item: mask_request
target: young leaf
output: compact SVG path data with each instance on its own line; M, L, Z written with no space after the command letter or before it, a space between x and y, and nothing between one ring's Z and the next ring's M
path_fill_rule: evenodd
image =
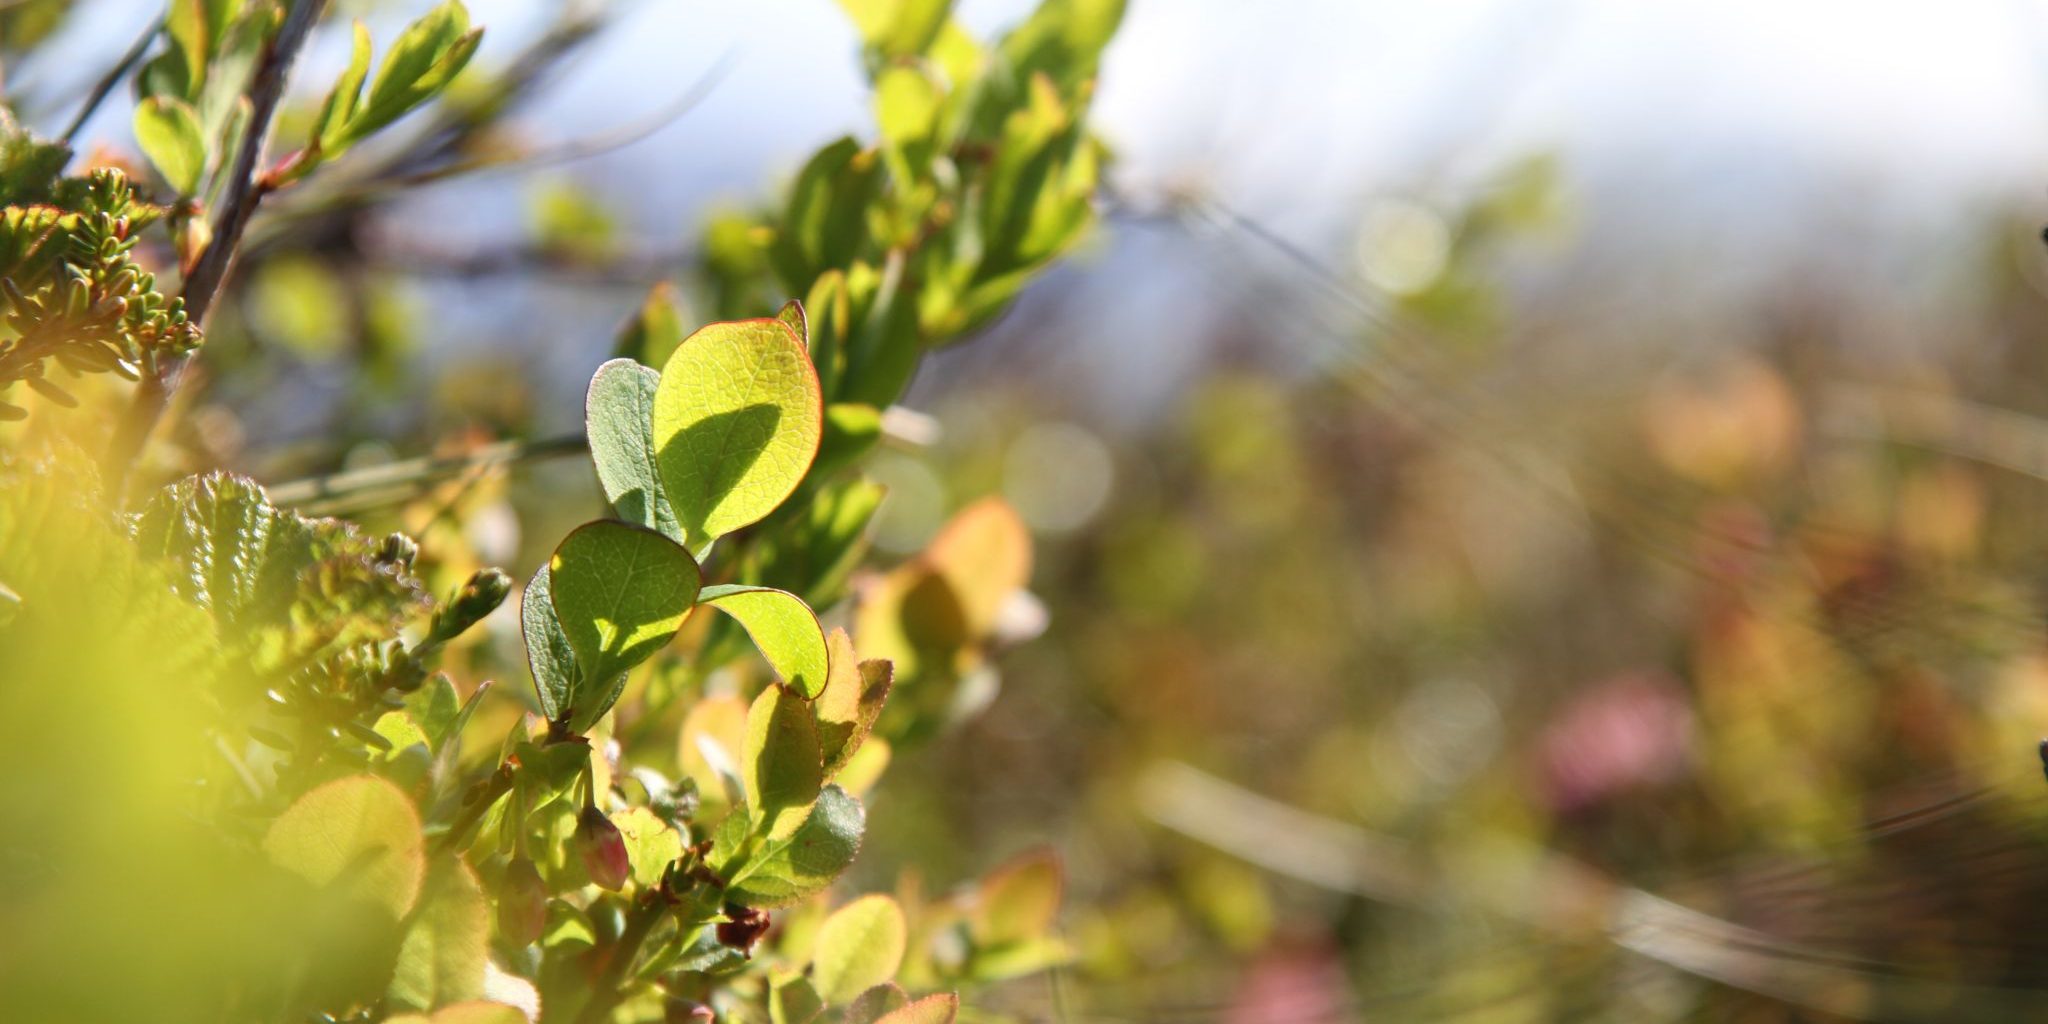
M159 96L146 99L137 104L134 114L134 130L138 145L179 197L195 194L207 161L206 143L197 115L188 103L173 97Z
M652 419L660 475L689 547L696 551L712 539L765 517L795 490L814 460L822 434L822 399L818 379L801 342L782 320L759 319L711 324L692 334L678 346L661 372Z
M867 989L893 979L905 953L908 929L903 911L892 897L877 894L856 899L833 913L820 928L813 955L814 977L819 993L827 1003L837 1004L852 1001Z
M709 604L737 619L783 682L808 701L822 691L827 677L829 656L821 626L812 610L794 595L779 590L733 584L706 586L698 596L700 603Z
M662 484L651 426L659 373L630 359L614 359L600 366L591 380L586 399L586 430L592 458L606 496L620 516L630 522L655 530L679 542L686 540Z
M641 806L635 806L610 817L623 836L631 868L631 878L643 889L659 884L665 866L682 855L683 840L680 834L651 810Z
M543 716L552 721L561 719L570 707L578 673L575 653L558 619L552 599L549 567L544 565L537 570L524 589L521 602L521 620L530 671L535 681L537 698Z
M941 993L927 996L876 1019L875 1024L953 1024L958 1012L959 999L956 993Z
M331 156L392 123L441 92L466 65L480 41L481 29L470 29L467 10L459 0L448 0L410 25L393 44L361 104L331 139L322 138L323 149Z
M904 990L898 985L892 982L875 986L861 993L846 1009L842 1018L842 1024L874 1024L892 1012L908 1005L910 1001Z
M1025 853L992 870L980 881L975 908L969 919L970 933L978 945L995 946L1043 937L1051 928L1058 912L1063 889L1063 872L1058 854L1048 847Z
M397 968L387 991L387 999L398 1007L421 1010L482 996L490 930L490 917L484 894L473 872L457 858L437 862L428 874L417 913L413 915L400 950Z
M802 822L806 809L818 798L823 780L817 725L808 706L777 686L768 686L756 699L748 712L743 767L748 800L771 837L785 834Z
M859 849L866 817L860 802L835 786L825 786L802 824L787 837L766 842L742 863L731 863L731 843L722 843L728 856L714 866L728 879L727 898L741 905L762 909L786 906L822 891L851 864Z
M363 86L368 74L372 57L372 42L367 26L359 19L354 22L352 52L350 62L329 92L316 118L311 135L324 153L337 154L346 146L342 132L357 110Z
M836 775L858 751L877 720L892 684L891 664L884 660L859 661L851 640L843 629L834 629L828 638L830 662L826 685L812 707L819 724L820 743L826 778Z
M549 566L549 594L565 637L576 657L577 679L566 709L572 729L586 728L604 714L617 698L625 673L668 643L697 599L700 578L697 564L680 545L651 530L611 521L597 521L578 528L559 544Z
M273 822L261 845L271 860L320 887L336 882L350 895L388 910L394 922L410 912L419 894L425 870L424 843L420 821L411 801L391 782L372 776L353 776L327 783L303 795Z

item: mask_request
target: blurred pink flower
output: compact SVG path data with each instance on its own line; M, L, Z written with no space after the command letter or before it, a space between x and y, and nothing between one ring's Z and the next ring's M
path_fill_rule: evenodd
M1585 809L1627 790L1669 781L1681 775L1690 757L1691 714L1684 690L1665 674L1631 673L1604 680L1572 700L1545 729L1538 751L1542 784L1553 810L1562 814Z

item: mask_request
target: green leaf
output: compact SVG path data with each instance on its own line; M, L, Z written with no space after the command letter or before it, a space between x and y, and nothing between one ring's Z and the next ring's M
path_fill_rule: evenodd
M623 836L632 870L632 878L643 890L659 884L665 867L683 854L683 838L677 831L646 806L633 806L622 812L611 814L611 820Z
M565 709L572 730L581 731L602 716L617 698L625 673L670 642L698 597L700 578L697 562L679 544L651 530L613 521L597 521L578 528L561 542L549 564L549 595L563 632L576 657L577 677Z
M742 905L768 910L801 901L829 886L852 862L858 852L864 830L865 813L859 801L836 786L825 786L804 822L787 837L767 841L742 863L734 864L730 855L736 851L727 849L728 857L713 866L728 879L727 898Z
M807 1024L821 1014L825 1004L816 988L800 974L793 974L771 980L769 996L770 1024Z
M945 25L950 12L951 0L841 0L841 4L853 19L866 45L887 58L913 56L924 53Z
M387 999L401 1008L420 1010L482 996L491 922L485 896L473 872L457 858L438 861L427 876L418 910L412 917L400 951L397 968L387 991Z
M459 0L448 0L410 25L393 44L370 87L368 95L335 138L330 150L338 151L392 123L441 92L466 65L480 41L481 29L469 29L469 15Z
M818 799L824 781L817 725L807 704L776 685L764 689L749 709L742 766L748 801L771 837L783 835L801 825L812 802Z
M543 716L551 721L561 720L572 705L573 692L578 676L575 653L560 623L552 600L549 568L544 565L537 570L523 591L521 607L522 626L530 671L535 681L538 703Z
M350 62L330 90L316 118L311 135L325 155L337 155L346 145L342 132L357 111L364 83L367 77L372 57L372 44L368 27L358 18L353 25L353 46Z
M975 906L969 920L969 933L979 946L996 946L1041 938L1047 934L1056 919L1063 891L1063 873L1058 854L1048 848L1031 851L991 870L979 883Z
M852 1001L867 989L891 981L902 961L907 944L907 925L903 911L893 898L877 894L854 900L833 913L820 928L813 955L813 975L820 995L829 1003L837 1004Z
M425 869L424 840L418 815L407 796L390 782L373 776L354 776L327 783L301 796L271 825L261 845L269 859L320 887L338 885L346 894L388 910L394 921L405 917L420 894Z
M605 495L622 519L655 530L681 543L686 539L663 487L652 432L652 417L660 373L628 358L604 362L593 376L586 396L586 430L592 458Z
M143 100L135 108L133 124L137 142L150 161L178 195L189 196L195 193L207 161L206 142L197 116L192 107L179 98L159 96Z
M795 490L816 456L822 433L822 398L816 374L800 340L778 319L757 319L710 324L679 344L660 374L652 421L661 479L690 549L699 550L710 540L765 517Z
M422 586L402 568L376 559L380 542L361 536L354 526L333 520L312 520L272 507L261 488L247 479L221 472L181 480L154 495L137 521L136 542L142 552L171 562L176 592L213 613L221 645L262 672L290 671L358 644L391 639L406 617L430 605Z
M835 403L826 407L823 440L811 474L814 479L823 478L850 464L863 455L880 439L882 432L882 412L872 406L855 403Z
M928 140L936 132L944 101L943 93L928 71L914 65L894 65L883 71L874 83L874 107L881 138L893 147L908 148Z
M927 996L877 1018L874 1024L952 1024L958 1013L959 999L956 993L942 993Z
M830 660L823 632L815 614L802 600L785 591L737 584L726 584L703 588L698 600L738 619L781 680L808 701L824 689Z
M891 664L885 660L858 661L852 642L843 629L835 629L828 638L830 666L826 687L812 706L818 725L825 775L828 779L838 773L861 747L879 716L892 684Z
M750 568L744 575L749 583L785 589L800 595L811 607L830 607L843 596L848 579L868 547L868 527L886 491L868 480L853 478L826 484L805 501L794 516L784 517L773 532L760 536L749 552Z

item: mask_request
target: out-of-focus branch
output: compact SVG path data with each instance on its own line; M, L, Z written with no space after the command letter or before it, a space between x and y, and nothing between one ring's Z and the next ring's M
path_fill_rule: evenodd
M1162 762L1141 777L1137 795L1144 814L1156 823L1272 872L1331 891L1422 909L1487 912L1576 942L1604 940L1687 973L1819 1011L1863 1021L2035 1020L2048 1010L2048 992L1961 984L1876 970L1867 961L1803 945L1671 902L1644 890L1620 883L1579 861L1507 835L1477 839L1454 854L1426 858L1396 839L1309 814L1178 762Z
M534 441L511 440L492 443L459 455L418 457L271 485L265 491L273 502L324 514L351 511L412 497L423 487L474 471L579 454L588 450L585 434L575 433ZM939 426L930 416L894 405L882 413L883 440L907 448L930 446L939 439Z
M60 137L61 141L68 146L74 142L78 134L97 109L141 59L162 29L161 20L153 18L145 29L116 62L94 85Z
M250 86L250 114L212 230L211 242L186 276L181 296L189 320L203 329L208 311L227 274L249 220L266 192L255 174L291 69L327 5L327 0L297 0L259 61ZM123 421L118 426L103 468L110 494L123 492L129 470L156 426L183 377L190 355L166 360L155 373L143 380Z

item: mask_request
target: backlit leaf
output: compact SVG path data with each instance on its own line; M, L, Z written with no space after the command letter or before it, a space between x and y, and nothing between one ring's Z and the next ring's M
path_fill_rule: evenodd
M728 584L703 588L699 599L738 620L782 681L807 700L816 696L825 687L829 658L821 626L812 610L794 595L775 589Z
M818 379L803 345L786 323L774 318L711 324L695 332L676 348L661 372L652 419L654 440L662 482L691 550L699 550L710 540L765 517L795 490L815 458L822 433L822 402Z
M927 996L876 1019L875 1024L952 1024L958 1014L959 998L955 993L942 993Z
M301 796L272 824L262 844L270 860L322 887L332 884L352 896L387 909L394 920L401 918L415 905L425 872L424 843L419 818L410 800L394 784L374 776L353 776L328 783Z
M827 779L837 774L857 752L875 724L892 684L891 663L881 660L859 661L851 640L843 629L835 629L828 638L830 665L826 686L812 707L819 724L819 738Z
M549 566L549 594L565 637L576 656L577 682L572 688L567 710L572 729L579 731L602 716L619 695L625 673L669 643L697 598L700 575L695 560L677 543L653 531L613 521L597 521L578 528L559 544Z
M137 104L133 118L136 141L146 156L177 194L186 197L195 193L207 161L206 142L196 113L187 103L174 97L159 96L146 99Z
M1030 532L1013 508L1002 499L991 497L975 502L955 514L926 548L923 559L943 576L959 598L966 626L976 637L988 636L1006 599L1029 584L1032 561Z
M748 800L772 836L786 833L801 822L810 804L818 798L823 781L817 725L808 706L779 687L769 686L756 699L748 712L743 767Z
M683 847L682 835L647 807L633 806L622 812L611 814L611 820L623 836L632 870L632 879L644 889L659 884L665 866L681 856Z
M453 858L437 861L427 876L418 911L412 918L400 951L397 969L386 996L396 1006L417 1010L479 997L483 991L490 927L489 910L482 890L474 874L465 864Z
M904 955L907 939L907 924L902 910L891 897L877 894L859 898L832 913L819 930L813 955L813 975L820 994L829 1004L850 1002L869 988L893 979Z

